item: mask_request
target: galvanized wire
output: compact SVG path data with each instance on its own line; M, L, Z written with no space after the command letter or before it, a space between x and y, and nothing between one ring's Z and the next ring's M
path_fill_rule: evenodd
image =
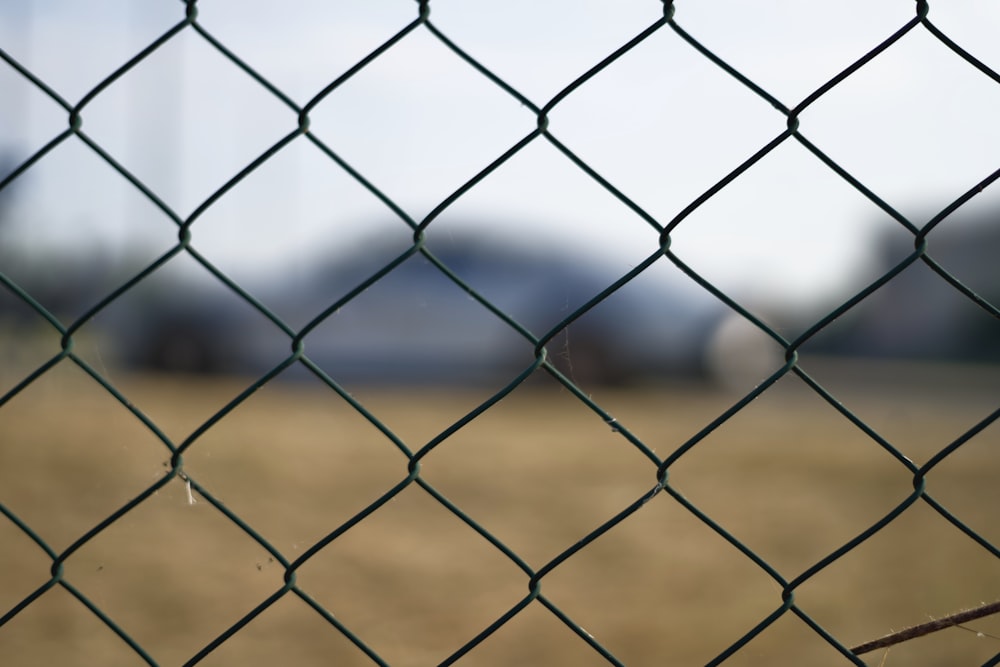
M60 337L59 349L0 398L0 408L59 364L77 365L153 434L171 456L164 474L61 551L54 549L24 520L0 502L0 513L42 550L50 562L50 579L0 616L0 629L57 585L71 594L148 665L157 664L153 657L110 616L65 577L64 565L75 553L170 482L180 478L273 558L284 570L283 585L188 659L187 666L200 662L284 596L295 595L378 665L388 664L375 649L300 586L296 575L307 562L409 487L419 487L523 572L526 590L522 598L440 664L455 664L532 603L539 603L611 665L623 662L543 593L543 582L550 573L656 498L668 498L700 520L777 584L781 591L772 611L709 662L720 665L784 615L795 615L853 665L865 663L795 602L797 589L890 524L913 504L925 503L992 556L1000 559L1000 550L927 492L927 479L933 469L1000 417L1000 408L981 420L920 467L835 397L798 363L800 347L914 264L921 261L969 301L994 318L1000 318L1000 309L957 279L932 257L929 235L945 219L1000 177L1000 169L983 179L922 226L904 216L807 138L799 122L802 113L913 30L924 30L996 84L1000 75L959 46L930 21L928 1L915 2L915 17L803 99L787 105L711 50L677 22L675 2L663 1L663 15L547 100L531 100L458 45L432 22L430 0L418 1L414 19L300 105L222 42L199 20L196 0L185 1L177 23L74 102L65 99L42 78L1 49L0 59L68 114L68 126L0 180L0 190L9 187L64 142L81 141L177 226L177 243L68 324L49 311L11 277L0 271L0 285L42 318ZM785 376L796 376L879 448L888 453L912 481L913 491L881 518L800 573L790 576L779 571L671 484L670 469L709 436ZM799 142L813 157L912 234L914 251L793 339L789 340L682 260L673 247L671 235L685 219L785 142ZM669 262L784 350L784 361L770 376L663 458L567 377L548 356L547 346L567 327L655 264ZM519 152L536 141L548 142L567 160L659 233L659 242L639 264L547 331L534 333L467 283L425 244L426 234L438 216ZM548 374L651 463L649 489L579 541L537 569L421 476L421 460L537 373ZM785 129L663 224L626 194L628 185L614 185L558 138L549 116L560 103L625 54L653 36L658 39L679 39L769 105L784 119ZM506 386L415 450L309 357L306 337L340 308L418 253L534 348L534 356ZM295 365L305 368L342 398L393 444L408 462L402 479L372 502L294 558L282 552L185 469L184 456L210 430L258 390ZM310 142L412 230L412 245L296 330L191 245L196 221L241 181L295 141ZM332 93L415 31L424 31L489 82L534 114L537 125L417 221L310 128L310 113ZM192 258L236 296L277 327L287 337L288 355L181 441L174 441L103 374L74 351L74 336L109 305L182 255ZM155 51L182 33L196 35L290 110L290 130L205 199L189 216L183 217L83 130L88 105Z

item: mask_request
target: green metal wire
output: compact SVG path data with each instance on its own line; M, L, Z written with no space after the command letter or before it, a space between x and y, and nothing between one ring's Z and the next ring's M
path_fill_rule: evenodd
M178 243L96 302L73 322L62 322L0 268L0 288L12 294L60 337L59 350L0 396L0 408L61 363L75 365L122 406L171 453L165 473L123 505L87 529L58 553L25 521L0 501L0 514L35 544L50 562L50 578L0 616L0 629L57 585L70 593L146 664L158 664L126 630L66 578L63 566L82 548L173 480L183 480L217 512L263 549L284 569L282 585L184 662L185 666L200 663L283 597L293 594L376 665L389 665L367 641L301 587L296 574L308 562L410 487L420 489L511 563L524 577L527 594L443 660L442 666L456 663L532 604L545 609L609 664L624 664L543 592L546 577L652 502L672 503L688 512L781 587L777 607L708 662L721 665L789 612L854 665L866 664L795 602L795 590L884 529L916 503L924 502L986 552L1000 559L1000 550L930 495L932 470L1000 418L1000 408L969 429L920 467L817 382L800 361L799 348L915 264L922 261L959 294L998 320L999 308L969 288L932 258L932 232L952 214L1000 178L1000 168L976 184L922 226L912 223L804 135L802 113L913 31L923 29L994 83L1000 83L1000 75L956 43L929 21L929 3L917 0L913 18L795 105L787 105L722 58L678 23L676 2L664 0L655 20L545 101L529 99L431 22L431 1L418 0L416 17L300 105L198 21L197 0L184 0L182 18L73 103L1 48L0 60L68 114L68 125L0 181L0 192L41 162L56 147L75 138L101 159L178 227ZM785 377L797 379L900 465L900 473L911 477L914 491L873 524L798 574L782 573L684 495L671 480L671 468L719 428ZM794 139L821 163L914 236L914 251L790 341L687 264L673 248L671 235L688 217L789 139ZM547 346L577 320L656 264L671 264L783 350L784 360L767 378L663 458L567 377L550 359ZM436 218L539 137L550 143L565 159L659 233L658 247L643 261L546 331L533 332L475 289L426 244ZM650 489L537 569L421 475L421 461L539 372L548 374L650 463ZM770 105L784 118L784 129L663 224L558 138L552 110L638 45L652 39L678 39ZM419 447L407 443L309 357L309 335L339 309L419 254L492 316L533 346L533 355L507 384ZM249 397L293 367L303 367L367 421L399 452L400 480L292 559L184 469L184 455ZM412 245L320 311L302 329L294 329L197 249L197 220L251 173L302 138L383 204L412 232ZM310 113L340 87L417 31L426 31L460 61L533 114L535 126L438 203L422 220L414 220L371 179L349 164L311 128ZM177 444L105 376L74 352L74 336L103 310L185 253L235 296L276 327L287 338L289 353ZM82 129L88 105L162 46L183 33L201 40L290 110L288 132L229 179L183 218ZM1000 665L1000 652L985 665Z

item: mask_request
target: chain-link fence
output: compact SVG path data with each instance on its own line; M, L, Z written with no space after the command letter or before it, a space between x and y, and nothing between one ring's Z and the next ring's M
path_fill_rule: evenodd
M912 2L913 17L858 54L851 64L800 100L781 101L685 28L683 7L652 1L650 25L590 67L550 99L532 99L492 71L473 43L462 48L434 23L433 2L416 2L412 21L351 66L335 74L307 100L295 99L255 69L253 53L237 53L199 20L199 3L190 0L177 8L178 21L77 100L69 99L7 51L0 50L5 66L69 116L69 125L2 176L0 191L13 191L59 147L74 141L94 153L174 225L176 239L166 251L103 294L86 302L84 312L67 317L1 265L0 278L7 297L46 335L31 335L45 351L46 359L1 389L0 414L16 410L16 398L68 365L82 370L149 432L170 457L161 474L142 483L140 491L91 526L78 526L68 546L60 547L28 518L32 508L16 504L0 487L0 506L7 534L30 538L39 560L48 564L51 576L1 612L0 635L18 633L17 623L60 590L70 595L111 633L130 649L131 658L158 665L156 654L131 634L129 621L103 608L100 594L79 585L71 573L74 560L167 488L184 487L192 503L201 499L267 555L257 568L281 568L284 582L187 659L186 665L212 660L246 627L294 597L325 627L313 630L341 635L371 664L388 664L386 643L376 642L320 601L323 597L299 576L309 564L407 492L418 488L518 571L524 593L514 604L496 611L478 633L455 645L440 664L477 663L493 636L520 617L540 609L570 630L591 659L623 665L614 648L602 641L601 628L588 628L545 589L552 575L659 503L687 513L773 584L772 609L717 650L710 665L749 656L754 640L792 616L831 651L831 660L861 665L860 649L797 601L797 593L917 506L929 507L993 564L991 587L968 606L991 602L997 595L996 545L930 492L935 471L985 434L1000 414L993 394L993 408L918 464L905 454L906 448L878 431L809 372L802 351L917 264L927 266L952 293L995 321L1000 315L993 296L965 285L935 254L935 235L971 200L993 186L1000 170L985 174L956 199L927 219L908 217L831 157L829 148L809 140L801 116L914 32L925 32L991 86L1000 85L1000 75L934 25L928 2ZM790 379L806 387L875 449L892 457L894 476L913 484L889 511L803 569L792 572L772 563L729 529L711 510L682 493L671 473L759 399ZM912 238L912 248L863 288L789 337L766 317L715 284L685 261L685 247L673 239L695 212L750 172L774 151L794 143L886 215ZM596 183L659 236L642 261L610 283L589 293L580 307L559 314L557 323L546 330L528 327L465 279L464 271L435 249L435 220L532 145L541 143L554 147L569 165ZM683 44L727 75L732 86L748 90L771 106L780 131L669 219L659 219L630 197L629 183L614 184L559 137L552 112L626 55L652 40ZM481 521L474 510L449 498L422 470L430 455L446 449L459 433L514 396L520 396L539 375L557 384L591 414L596 425L639 454L648 472L647 488L580 539L541 560L527 557ZM526 351L504 386L419 446L396 433L374 408L345 387L336 372L311 357L312 334L351 302L415 258L424 259L523 342ZM577 381L572 369L560 361L555 344L566 330L656 267L682 274L767 344L756 348L770 366L752 386L689 435L653 443L615 415ZM405 476L295 553L277 546L266 531L224 503L217 487L184 464L207 437L272 381L305 368L406 457ZM466 177L463 184L421 217L415 217L362 170L354 167L311 124L311 116L336 93L416 33L435 39L452 57L521 105L532 122L521 138ZM199 250L199 219L246 179L293 145L307 144L379 201L409 239L405 249L312 312L304 324L290 323ZM204 42L286 108L288 131L185 216L138 177L112 152L88 135L85 124L93 104L159 50L181 36ZM235 299L280 331L282 357L182 439L173 438L100 364L78 352L75 342L89 334L108 309L173 264L192 259ZM6 450L29 446L7 433L0 444ZM1000 665L1000 646L992 645L986 665ZM996 347L997 328L991 328L984 344ZM969 623L968 614L938 626ZM672 663L671 654L649 658ZM27 337L6 344L28 345ZM768 357L763 346L781 353ZM871 628L873 638L887 629Z

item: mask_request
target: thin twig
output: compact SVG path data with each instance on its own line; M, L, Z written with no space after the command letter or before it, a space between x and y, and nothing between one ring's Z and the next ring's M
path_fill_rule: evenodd
M977 635L979 637L983 637L992 639L1000 641L1000 635L996 635L971 628L964 625L957 625L953 627L955 627Z
M984 604L975 608L963 611L902 630L862 644L851 649L852 653L858 655L881 648L887 647L944 629L994 614L1000 613L1000 601Z

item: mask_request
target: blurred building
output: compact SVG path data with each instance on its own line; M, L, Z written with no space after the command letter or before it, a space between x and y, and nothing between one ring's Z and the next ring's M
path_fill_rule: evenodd
M969 220L950 226L947 219L928 235L927 255L959 282L990 305L984 307L963 293L924 261L915 262L817 336L810 349L847 355L907 359L982 362L1000 362L1000 318L995 314L1000 302L1000 211L983 219ZM883 238L879 254L882 271L888 271L913 252L913 243L899 233Z

